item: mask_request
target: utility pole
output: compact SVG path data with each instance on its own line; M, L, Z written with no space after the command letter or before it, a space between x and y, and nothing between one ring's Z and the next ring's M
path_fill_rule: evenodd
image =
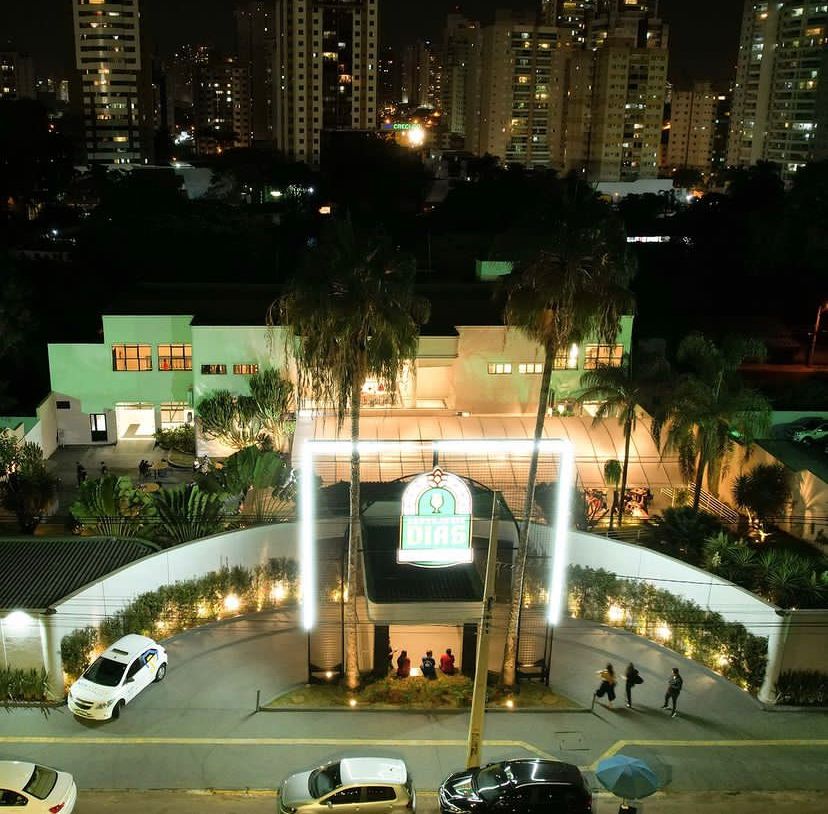
M499 493L495 491L493 495L492 511L486 568L481 620L479 627L475 672L468 738L468 743L466 764L467 768L477 767L481 765L481 752L483 737L485 708L487 689L489 642L492 614L495 598L495 582L498 538L499 503Z
M820 328L822 314L828 311L828 302L823 302L818 308L814 329L812 336L806 363L808 367L812 367L816 348L817 339Z

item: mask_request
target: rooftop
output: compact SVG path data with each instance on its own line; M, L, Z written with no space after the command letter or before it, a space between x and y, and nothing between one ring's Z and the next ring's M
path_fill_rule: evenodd
M72 537L66 538L49 538L28 537L0 539L0 610L44 610L83 587L120 568L153 552L155 548L141 540L129 539Z

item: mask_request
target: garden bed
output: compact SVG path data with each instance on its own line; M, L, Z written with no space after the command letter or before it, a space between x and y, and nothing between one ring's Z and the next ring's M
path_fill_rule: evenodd
M295 688L277 697L261 708L267 710L340 709L356 706L362 709L430 711L458 711L470 708L473 688L472 680L468 677L439 675L436 681L414 676L403 680L392 677L374 680L352 694L339 684L312 684ZM581 709L576 703L541 684L528 682L520 685L520 693L508 694L491 685L488 690L487 709L535 709L571 711Z

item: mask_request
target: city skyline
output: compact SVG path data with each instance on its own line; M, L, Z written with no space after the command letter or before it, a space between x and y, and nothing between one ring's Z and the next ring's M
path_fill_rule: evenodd
M735 74L743 0L696 0L691 4L678 0L660 0L660 15L670 27L670 80L680 85L707 78L720 86L732 82ZM0 46L33 54L36 73L40 76L61 74L68 76L73 69L71 0L32 0L24 7L13 4L0 4ZM237 49L233 12L236 0L177 0L173 3L156 0L144 0L143 6L153 51L162 57L170 57L177 46L187 43L209 44L226 53L234 53ZM517 11L531 10L539 5L538 0L468 0L458 3L441 0L425 0L413 14L410 6L386 0L379 0L381 43L399 46L419 38L440 37L447 13L458 7L469 18L490 21L496 8L511 8ZM53 23L47 27L32 22L45 18Z

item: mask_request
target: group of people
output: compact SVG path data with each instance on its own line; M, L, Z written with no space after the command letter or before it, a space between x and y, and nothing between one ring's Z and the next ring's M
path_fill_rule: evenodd
M421 670L423 677L432 680L437 679L437 673L438 665L431 650L428 650L421 660ZM408 678L411 674L411 661L406 650L401 650L396 661L397 668L396 673L396 678ZM454 675L456 671L455 664L455 657L450 647L439 659L439 671L445 675ZM393 656L396 650L389 650L389 669L393 669Z
M152 464L149 460L142 459L139 463L138 467L139 475L139 480L142 481L146 480L149 476L152 469Z
M671 717L677 717L677 700L683 688L683 680L678 667L673 667L668 681L662 709L668 709L672 707ZM615 688L617 681L613 666L610 662L603 670L598 671L601 682L594 694L597 698L607 697L608 706L611 708L616 697ZM624 675L626 700L626 708L632 708L632 688L643 683L643 677L631 661L627 667Z
M88 477L88 473L85 467L78 461L76 463L76 478L78 486L84 483ZM103 477L107 476L109 471L108 466L104 460L100 464L100 476Z

